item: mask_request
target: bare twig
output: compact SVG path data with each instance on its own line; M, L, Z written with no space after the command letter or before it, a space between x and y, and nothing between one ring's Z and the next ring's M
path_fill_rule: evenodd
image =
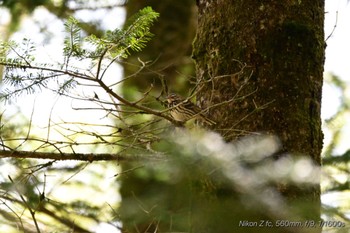
M336 16L335 23L331 32L327 37L325 41L327 41L333 34L337 26L338 22L338 11L336 11Z
M34 222L34 224L38 233L40 233L41 232L36 219L35 214L36 211L32 209L21 193L19 192L16 186L16 184L15 186L16 190L20 197L20 198L30 213ZM11 176L8 176L8 177L13 185L14 184L15 184L13 180L12 180Z

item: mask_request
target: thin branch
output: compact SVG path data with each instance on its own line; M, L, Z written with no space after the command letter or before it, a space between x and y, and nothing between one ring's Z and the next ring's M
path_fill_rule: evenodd
M96 79L100 79L102 80L104 72L101 76L100 78L100 75L102 62L106 53L107 53L108 49L105 49L100 56L98 60L97 69L96 75Z
M60 161L66 160L89 161L87 162L100 161L135 161L148 160L152 160L156 159L157 160L166 158L164 156L159 154L157 155L142 154L136 155L123 155L119 153L99 153L101 154L95 153L66 153L62 152L58 153L48 152L44 152L22 151L14 151L0 150L0 158L10 158L43 159L48 159Z
M59 222L70 228L74 229L74 231L69 231L72 232L90 233L92 232L90 231L89 231L76 224L75 222L68 218L62 217L64 216L59 216L56 212L48 209L49 208L42 207L40 210L41 212L46 214ZM66 215L69 216L69 214Z
M26 138L29 138L30 136L30 134L32 126L33 117L35 110L35 99L33 105L33 106L29 122L28 129L27 133ZM23 142L19 144L16 148L20 148L26 141L25 139Z
M25 230L24 226L21 216L18 215L14 209L9 206L6 202L2 201L1 204L7 207L10 211L11 212L13 213L18 220L23 231L24 232L25 232L24 228ZM11 203L16 202L13 200L11 200ZM2 214L1 212L1 216L4 216L3 212ZM1 196L1 198L4 198L4 196ZM7 197L6 199L8 199Z
M109 88L104 82L100 80L96 80L101 87L109 94L121 102L130 107L132 107L143 111L146 113L155 115L160 117L166 119L176 125L178 125L178 121L177 123L174 119L167 115L163 114L163 111L157 111L153 109L140 105L137 104L129 101L120 96Z
M16 184L15 186L16 190L20 197L20 198L30 213L34 222L37 232L39 233L41 232L36 219L35 214L35 210L32 209L21 193L17 189ZM15 184L11 177L12 176L8 176L8 177L13 185L14 184Z
M327 37L325 41L327 41L333 34L337 26L338 22L338 11L336 11L336 18L334 26L331 32Z
M94 80L94 77L74 71L58 69L54 68L49 68L44 65L40 66L33 66L22 64L17 64L0 61L0 65L17 68L24 69L29 69L43 71L56 72L54 73L62 74L85 80L92 81Z

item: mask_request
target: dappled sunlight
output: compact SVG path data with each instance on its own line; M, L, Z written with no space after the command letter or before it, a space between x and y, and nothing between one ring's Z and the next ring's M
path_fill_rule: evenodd
M223 138L217 133L203 130L188 130L184 129L175 133L171 136L171 140L178 144L181 150L177 151L178 156L191 156L192 159L196 160L200 159L209 162L209 166L204 168L208 176L210 176L216 173L222 174L232 182L231 185L236 188L238 192L242 192L246 194L254 196L264 203L273 203L278 195L278 183L300 185L315 185L319 183L320 175L320 168L316 165L307 156L294 156L291 154L282 154L277 157L274 156L280 149L280 142L276 136L263 134L248 136L232 142L225 142ZM283 197L278 197L282 201ZM272 185L274 182L277 186Z

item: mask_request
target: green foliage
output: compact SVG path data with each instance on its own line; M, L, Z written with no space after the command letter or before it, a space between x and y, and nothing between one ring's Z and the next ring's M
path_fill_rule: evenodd
M151 38L150 28L154 21L158 18L159 14L153 11L151 7L146 7L138 12L137 14L128 20L125 29L116 29L112 31L108 31L100 38L94 35L83 38L79 21L72 16L64 23L66 35L64 39L64 46L63 50L64 62L56 64L44 64L35 62L35 45L29 40L25 38L20 44L13 41L0 43L0 65L6 66L4 77L4 82L8 87L4 88L0 93L0 98L7 101L20 95L23 93L32 94L44 88L48 89L52 80L56 84L56 88L49 88L59 94L64 94L76 86L78 82L77 79L91 80L98 79L102 79L106 71L110 66L114 62L127 57L131 51L140 51ZM95 75L91 76L82 73L83 70L91 70L96 69ZM78 66L81 62L89 64L87 69Z
M41 62L35 44L27 38L19 42L10 41L0 43L0 66L4 66L4 77L0 92L1 100L12 102L18 97L27 94L35 94L42 90L50 90L57 94L67 96L74 100L84 100L97 105L99 110L111 115L116 119L120 119L119 107L122 102L116 92L112 92L112 88L106 85L102 79L111 65L125 58L133 51L140 51L153 36L149 31L151 26L158 16L151 8L145 8L128 21L128 27L108 31L100 37L94 35L84 36L81 23L71 16L64 24L65 34L62 51L63 57L62 61L49 63L49 61ZM117 169L117 163L89 163L72 162L59 164L52 160L48 162L32 159L13 159L7 160L1 159L0 164L8 173L0 175L0 186L1 190L0 201L2 205L0 212L0 231L9 232L1 226L14 223L13 230L17 227L18 231L33 231L32 227L39 223L42 232L65 232L69 231L86 232L101 223L116 223L117 219L113 208L118 205L118 183L113 178ZM128 119L118 121L119 129L115 123L102 123L84 124L84 119L67 127L65 122L54 122L50 115L47 132L41 135L32 118L24 123L18 120L20 113L10 118L0 111L0 147L4 152L24 150L49 153L77 152L82 146L85 151L94 152L100 149L109 153L116 153L123 148L132 149L140 148L144 149L146 142L157 139L148 129L144 119L140 120L139 131L129 127ZM105 97L100 99L85 95L80 95L79 89L73 90L76 86L91 88L92 85L95 92L104 91ZM130 109L136 116L140 110L131 107L139 106L132 103ZM57 132L63 136L62 140L56 139L57 135L51 136ZM135 142L130 144L125 140L131 140L132 136ZM128 139L127 132L131 135Z
M71 57L69 56L78 57L82 57L86 54L83 53L85 52L82 48L81 28L79 26L79 21L74 18L75 17L71 17L64 23L66 35L64 41L64 46L63 53L65 57Z
M150 25L152 25L155 19L159 18L159 14L153 11L150 7L146 7L133 16L126 22L125 27L125 32L126 44L130 44L130 48L133 50L138 51L145 47L147 41L148 42L152 36L152 33L150 33Z
M36 49L34 43L29 39L25 38L21 41L21 45L13 41L5 42L0 43L0 62L5 64L10 67L14 67L24 65L28 65L35 60L34 53Z
M146 43L151 39L152 35L150 28L159 15L159 14L153 11L149 6L141 10L127 21L125 29L119 29L117 28L112 31L108 31L100 38L94 35L90 35L83 40L81 36L81 28L78 21L71 16L65 24L65 31L68 33L64 41L65 46L64 51L64 55L68 58L71 56L79 58L86 58L99 59L107 53L111 56L112 59L126 58L130 54L130 50L139 51L146 46ZM88 49L83 49L83 42L88 42Z
M325 198L327 201L323 206L323 215L326 220L337 220L344 221L349 223L350 221L349 217L347 216L349 208L348 198L344 198L348 195L350 184L348 178L350 174L350 151L347 147L343 153L339 153L339 147L343 147L348 141L348 136L346 130L348 122L348 116L350 112L350 100L346 93L348 84L339 77L332 74L325 74L325 84L335 88L332 90L340 93L339 106L334 115L325 120L324 129L328 136L325 142L322 162L324 175L322 181L323 194L332 198L332 204Z

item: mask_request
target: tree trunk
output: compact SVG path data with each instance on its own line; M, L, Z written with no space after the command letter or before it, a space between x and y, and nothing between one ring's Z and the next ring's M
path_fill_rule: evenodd
M188 79L191 77L194 79L194 64L191 58L191 46L195 33L195 26L196 22L195 13L196 8L194 0L153 0L147 1L129 0L126 6L127 18L146 6L151 6L154 10L160 14L160 18L151 29L154 37L141 52L131 54L123 65L124 71L124 77L135 76L124 81L122 91L124 97L130 100L135 100L139 98L140 93L146 92L152 86L152 95L157 96L164 91L160 80L164 79L169 86L169 90L186 95L191 85ZM187 185L180 182L174 187L174 185L166 183L158 177L164 171L155 171L142 163L143 172L127 172L140 165L124 163L121 168L128 174L121 178L122 182L120 192L123 200L119 209L120 214L123 225L123 232L164 232L164 229L170 230L172 225L176 229L188 229L182 226L188 216L181 214L174 217L168 214L177 209L179 203L188 203L187 190L179 193L179 195L173 196L174 190L178 190L182 187ZM149 207L156 206L158 207L150 213L146 213L140 209L140 205ZM140 64L139 59L145 62L149 62L146 68L139 72ZM151 107L159 107L160 104L151 99Z
M284 1L222 0L218 1L206 0L198 0L198 6L199 10L197 35L194 44L193 58L196 62L197 79L206 80L203 84L198 95L200 104L204 107L215 105L210 111L212 118L218 122L216 129L228 142L244 134L263 132L279 136L283 147L281 153L290 153L294 156L303 155L310 157L319 166L323 135L321 129L320 109L323 75L324 53L324 1L314 1L310 0L298 1ZM320 189L319 184L305 188L292 187L280 188L281 192L292 201L304 199L311 203L306 218L318 219L320 215Z
M137 88L138 92L148 90L152 84L154 90L161 92L162 86L160 79L163 78L167 83L171 91L179 92L185 95L190 86L188 81L189 77L194 77L194 67L193 60L190 59L192 47L192 42L195 35L196 17L195 18L196 8L194 1L190 0L164 0L160 1L156 0L141 1L137 0L129 0L126 6L127 18L134 14L141 9L147 6L151 6L154 10L160 14L159 19L151 29L154 37L141 52L131 54L123 65L125 78L138 72L136 77L123 81L123 95L129 98L134 98L132 88ZM140 65L139 58L144 62L148 62L147 68L139 72Z

